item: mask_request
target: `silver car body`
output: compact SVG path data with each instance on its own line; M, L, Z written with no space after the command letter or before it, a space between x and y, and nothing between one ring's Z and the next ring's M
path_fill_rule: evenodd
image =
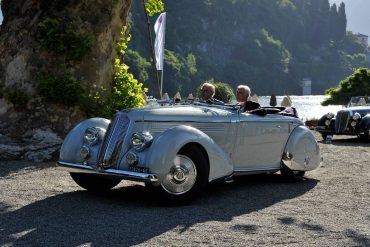
M99 174L118 177L125 179L142 181L159 186L174 163L175 158L181 148L190 143L199 147L208 159L209 171L208 182L236 175L277 172L284 164L293 171L309 171L315 169L320 164L320 151L317 143L311 131L297 118L275 114L269 114L261 116L255 114L243 113L232 107L199 104L197 105L178 105L125 110L116 114L112 121L101 118L93 118L84 121L71 130L65 139L61 149L59 165L75 172ZM139 151L135 150L132 146L132 137L134 133L149 133L154 137L145 149ZM99 129L98 142L93 145L87 144L84 136L88 127L95 127ZM136 155L137 162L130 165L127 159L128 153ZM89 152L87 157L81 156L81 147L87 148Z

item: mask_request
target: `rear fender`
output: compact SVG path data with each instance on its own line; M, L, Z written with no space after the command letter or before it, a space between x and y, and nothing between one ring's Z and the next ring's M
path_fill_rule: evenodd
M160 182L162 180L164 175L166 175L174 163L174 158L181 148L190 143L194 143L202 146L207 154L209 162L209 181L230 175L233 171L233 165L228 155L207 135L203 132L190 126L181 125L167 130L153 140L153 142L148 151L146 158L146 166L149 167L151 172L157 174Z
M307 128L303 126L297 126L293 131L290 136L284 150L282 161L286 166L292 170L305 171L313 170L319 166L320 162L320 151L319 146L312 132Z

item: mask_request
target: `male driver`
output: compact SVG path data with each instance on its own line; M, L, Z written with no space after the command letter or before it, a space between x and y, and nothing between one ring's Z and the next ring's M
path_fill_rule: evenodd
M208 103L223 103L223 102L214 98L213 98L215 94L215 87L213 84L209 83L206 83L202 84L200 92L200 100L204 101Z
M237 87L236 94L237 104L240 105L242 112L254 110L260 108L260 107L259 103L252 101L248 100L250 95L251 91L249 87L245 85L240 85Z

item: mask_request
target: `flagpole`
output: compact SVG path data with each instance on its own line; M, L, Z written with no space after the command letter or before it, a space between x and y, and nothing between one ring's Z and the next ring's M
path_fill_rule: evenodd
M142 2L146 19L147 23L147 28L149 36L150 50L151 55L153 60L153 64L155 68L156 66L156 60L154 52L154 50L152 42L152 36L150 28L150 22L148 14L146 10L145 3L145 2L146 1L142 0ZM157 91L159 94L160 99L162 96L160 87L160 83L159 79L158 70L156 70L156 74L157 84Z
M163 34L164 32L163 38L163 42L162 49L163 53L162 60L162 69L161 78L160 93L162 97L163 93L162 95L163 91L163 82L164 66L164 57L165 49L164 51L165 43L165 36L166 26L166 22L167 18L164 18L164 26L163 24L164 29Z

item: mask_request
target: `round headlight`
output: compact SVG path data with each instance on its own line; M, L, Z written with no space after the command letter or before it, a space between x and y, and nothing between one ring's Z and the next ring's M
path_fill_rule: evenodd
M328 120L325 120L325 125L328 126L330 125L330 120L326 119Z
M90 127L86 129L84 135L84 139L89 145L93 145L97 143L99 140L99 128L94 127Z
M356 121L353 121L349 124L351 124L351 127L355 127L356 125Z
M86 146L82 146L80 149L80 154L81 158L85 159L89 157L90 153L90 151L88 147Z
M353 117L353 120L357 120L356 121L361 118L361 115L357 112L353 115L352 119Z
M135 150L140 151L144 150L147 146L149 146L151 142L153 139L152 135L148 132L144 132L140 133L136 132L138 133L134 133L131 138L131 145Z
M327 113L326 116L326 118L330 119L334 118L334 114L332 113Z

